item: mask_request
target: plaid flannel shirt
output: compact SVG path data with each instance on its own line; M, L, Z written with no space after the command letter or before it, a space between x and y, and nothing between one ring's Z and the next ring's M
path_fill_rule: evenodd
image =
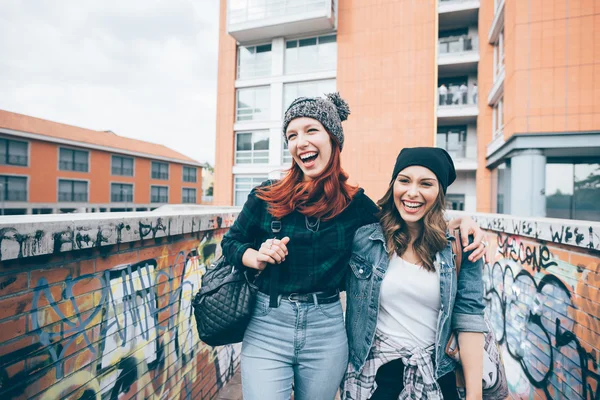
M434 368L432 356L433 346L427 349L417 348L410 350L398 346L385 335L377 330L373 346L361 371L356 371L350 362L342 386L342 400L368 400L376 390L375 376L380 366L396 359L401 358L405 367L403 379L404 387L398 398L400 400L418 399L437 400L443 400L442 392L435 378Z
M342 287L347 269L355 232L360 226L375 222L378 208L364 193L364 189L359 189L352 201L341 214L328 221L320 221L316 227L309 229L305 216L295 211L281 219L282 227L277 238L290 237L290 241L287 246L288 254L285 261L278 265L269 265L259 276L255 283L263 293L269 293L270 268L280 268L279 286L279 294L300 293L334 290ZM249 248L258 249L263 241L274 237L271 228L272 217L267 210L267 203L257 198L253 189L234 224L224 236L221 243L223 253L228 261L241 268L243 254ZM317 221L310 219L309 223L313 224Z

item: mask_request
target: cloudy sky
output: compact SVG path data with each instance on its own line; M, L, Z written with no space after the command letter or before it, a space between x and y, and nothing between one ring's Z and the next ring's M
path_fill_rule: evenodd
M0 0L0 109L96 130L110 130L123 136L164 144L201 162L214 163L219 0Z

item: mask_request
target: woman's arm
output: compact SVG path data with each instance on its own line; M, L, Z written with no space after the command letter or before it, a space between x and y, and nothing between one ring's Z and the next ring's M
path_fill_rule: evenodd
M483 357L484 334L476 332L460 332L458 335L458 340L460 351L460 356L465 380L466 392L466 400L482 400Z
M458 278L457 291L454 307L452 311L452 329L458 333L460 356L464 372L468 400L482 398L483 356L484 334L488 330L484 317L483 286L482 274L483 264L481 260L473 262L467 258L468 253L464 252L462 264Z
M221 242L223 253L228 262L238 267L245 265L250 267L248 259L244 262L243 257L246 251L256 245L255 241L260 234L259 222L263 212L264 204L256 197L254 189L250 194L240 213L234 223L224 236Z
M467 216L463 217L458 217L453 219L448 222L448 228L451 232L456 229L461 229L462 245L465 252L472 251L469 257L469 261L477 261L484 256L487 244L484 244L485 235L479 226L472 218ZM469 236L473 234L473 243L469 244Z

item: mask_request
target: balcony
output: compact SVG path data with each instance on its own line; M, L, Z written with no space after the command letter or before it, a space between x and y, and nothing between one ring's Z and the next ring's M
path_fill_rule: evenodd
M476 120L479 111L477 105L478 93L474 86L465 90L465 88L461 89L456 87L451 87L451 90L438 88L438 100L437 115L438 119L443 119L443 123L456 124L465 124Z
M334 0L263 0L259 6L254 0L228 0L227 32L241 44L268 39L279 36L290 36L335 30L335 5Z
M457 74L463 72L476 72L479 60L478 41L478 36L456 36L452 37L440 38L438 41L438 60L439 72L443 74Z
M478 13L480 6L480 0L439 0L438 7L439 23L441 27L448 26L466 26L474 24L477 24L478 18Z

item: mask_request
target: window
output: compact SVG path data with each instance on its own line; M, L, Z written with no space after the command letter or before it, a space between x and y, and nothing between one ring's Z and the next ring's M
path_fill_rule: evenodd
M272 53L272 44L266 44L265 45L253 46L238 46L238 61L237 78L240 79L254 78L268 76L271 74Z
M154 203L168 203L168 187L164 186L151 186L151 202Z
M600 163L592 164L546 164L546 216L550 218L559 218L594 221L600 221L600 181Z
M474 87L469 89L467 76L457 77L441 79L438 82L438 102L439 106L450 106L472 104L477 99L474 95Z
M504 119L503 118L503 97L498 100L498 101L493 107L493 137L495 139L503 136Z
M467 127L463 125L464 126L448 126L438 127L436 145L437 147L445 149L453 159L458 158L464 158L466 154Z
M0 176L0 195L3 201L27 201L27 177L9 176Z
M68 148L59 148L59 170L70 171L84 172L88 172L89 168L89 152L87 151L70 149Z
M0 164L7 165L24 166L28 166L28 143L26 142L17 141L5 139L0 139Z
M182 197L182 203L187 204L196 204L196 189L194 188L183 188Z
M266 164L269 160L269 131L257 131L255 132L248 132L238 133L236 136L236 149L235 160L236 164Z
M111 183L111 202L133 202L133 184Z
M283 153L282 157L283 163L287 164L291 164L292 162L292 157L290 153L289 154L288 146L285 140L282 140L283 144Z
M114 155L112 155L111 170L112 175L123 176L134 176L134 159L131 157L126 157Z
M295 99L299 97L313 97L322 96L327 93L331 93L336 91L336 79L327 79L329 80L310 81L306 82L290 83L284 85L284 106L283 113Z
M268 86L260 87L241 89L237 89L236 121L263 121L269 119L270 105L270 90Z
M503 31L499 33L498 41L494 45L494 76L501 74L504 69L504 33Z
M468 36L468 28L463 28L459 29L456 29L444 31L440 31L438 40L439 46L438 50L440 54L464 52L465 51L473 51L473 43L472 38Z
M58 196L58 201L69 202L88 202L88 182L84 181L69 180L59 179Z
M285 57L285 73L287 74L312 72L326 70L336 70L337 66L337 50L336 35L330 35L303 39L295 40L289 40L286 42Z
M168 180L169 178L169 167L168 163L157 162L153 161L151 167L151 175L152 179Z
M234 186L234 206L242 206L246 201L248 196L253 188L259 185L269 178L266 176L255 176L251 177L241 176L236 176Z
M183 166L183 182L187 182L196 183L197 181L197 168L193 167Z
M446 209L451 210L455 210L464 211L465 195L463 194L447 194L445 198L446 202Z

